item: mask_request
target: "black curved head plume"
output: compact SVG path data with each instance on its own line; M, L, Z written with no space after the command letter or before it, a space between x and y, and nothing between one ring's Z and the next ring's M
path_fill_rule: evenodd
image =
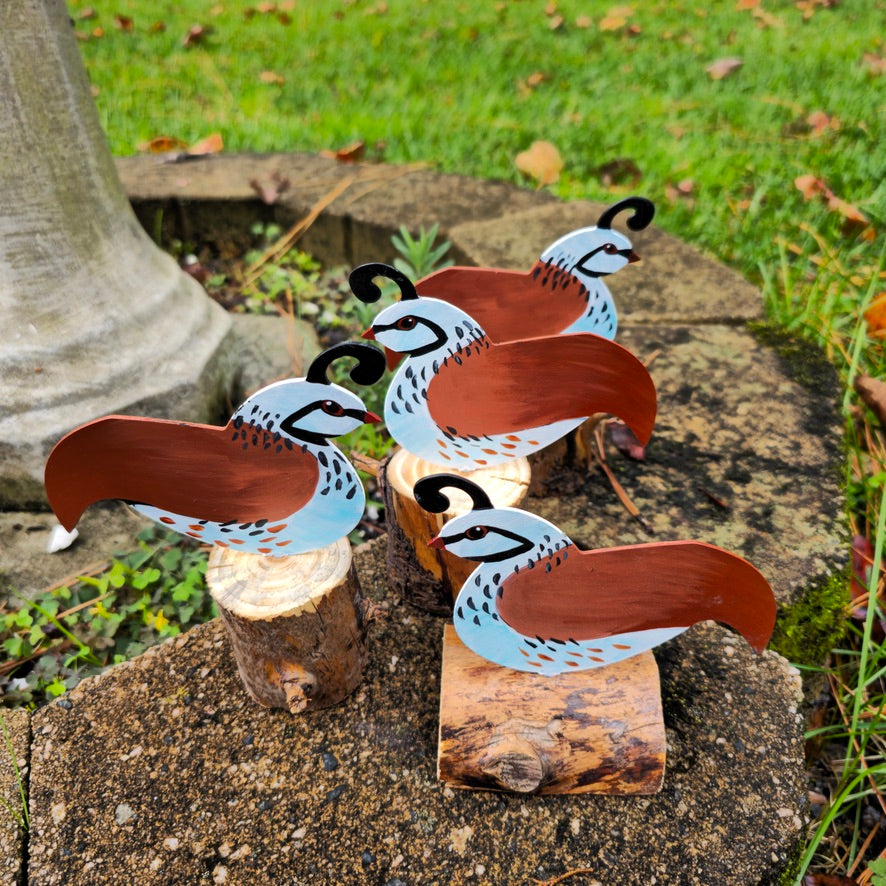
M627 221L627 227L634 231L642 230L649 225L655 214L654 204L648 199L636 196L632 196L624 199L607 208L601 215L597 223L597 228L610 229L614 218L622 211L633 210L634 214Z
M412 282L409 278L394 267L381 263L366 263L353 269L349 277L349 284L356 297L364 303L374 303L381 297L381 289L372 281L377 277L382 277L390 279L398 285L401 295L401 300L415 299L419 297Z
M416 501L422 508L433 513L442 513L450 507L450 501L440 490L449 487L458 489L468 494L473 501L472 510L492 509L493 505L487 494L480 486L464 477L447 473L439 473L421 479L414 485L413 494Z
M312 362L306 374L306 380L313 383L330 383L327 372L332 363L341 357L355 357L358 361L349 374L350 379L359 385L371 385L378 381L385 372L386 364L384 354L379 350L369 345L358 342L344 342L333 346L320 353Z

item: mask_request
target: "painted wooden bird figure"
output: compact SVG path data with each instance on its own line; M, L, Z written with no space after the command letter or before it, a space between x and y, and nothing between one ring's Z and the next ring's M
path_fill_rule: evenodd
M441 490L449 486L467 492L473 501L472 511L449 520L429 545L481 563L463 584L454 605L454 623L461 640L476 653L500 665L523 671L550 674L603 666L643 652L677 635L699 621L711 619L726 623L742 634L758 653L767 645L774 626L776 605L771 587L756 568L742 558L717 547L697 541L662 542L588 551L578 550L568 536L548 521L520 509L494 508L484 491L471 481L457 475L439 474L420 479L414 488L415 499L424 509L437 513L447 510L450 503Z
M409 279L398 271L381 263L358 266L350 275L351 288L362 301L376 301L374 278L381 276L395 280L401 290L401 301L381 311L363 336L384 345L391 366L407 355L391 382L386 395L384 414L389 432L404 449L432 463L469 470L526 455L554 442L595 413L611 413L623 419L641 441L648 441L655 419L657 394L646 368L625 348L599 336L585 333L496 343L463 310L437 299L418 297Z
M478 322L495 341L502 342L524 338L527 318L531 318L534 334L540 336L577 332L591 332L613 340L617 327L617 311L610 292L602 278L639 259L627 237L612 228L613 219L623 211L633 211L626 225L632 231L643 230L654 218L654 205L647 199L634 196L618 202L604 211L596 225L579 229L565 235L549 246L528 273L500 269L456 266L442 269L417 282L415 288L420 296L437 298L457 306Z
M201 541L253 553L281 556L322 548L349 533L362 516L366 494L354 469L330 440L367 422L380 421L356 395L329 381L326 373L333 361L342 357L358 358L349 378L362 385L375 383L385 371L383 354L367 344L348 342L329 348L313 361L305 378L281 380L249 396L224 427L156 419L114 415L92 421L70 432L53 448L45 467L45 485L49 501L62 525L71 530L87 506L103 499L121 499L158 523Z

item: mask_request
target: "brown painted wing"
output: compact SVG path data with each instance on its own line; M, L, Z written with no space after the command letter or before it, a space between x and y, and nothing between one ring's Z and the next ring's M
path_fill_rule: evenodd
M417 291L421 296L438 298L456 306L473 318L493 340L501 342L537 337L557 335L581 317L587 306L586 289L580 280L563 270L537 263L529 273L501 269L466 267L449 267L433 273L416 284Z
M570 548L568 558L548 572L539 566L510 575L503 583L503 594L497 601L499 614L508 625L526 635L584 641L653 628L686 627L709 618L724 623L741 633L758 653L766 646L775 624L776 604L771 587L755 567L740 557L712 545L693 541L679 541L587 551Z
M262 519L275 520L288 516L311 500L320 472L315 457L284 438L247 424L223 427L126 416L109 416L83 425L66 435L51 452L45 471L45 486L50 503L62 525L71 530L87 506L103 499L116 499L150 505L197 520L251 522Z
M562 419L579 418L598 413L612 414L625 421L645 446L651 434L656 414L656 389L647 370L629 351L613 342L588 332L488 345L474 344L456 359L450 356L428 386L429 411L437 425L465 436L477 436L512 433L549 424Z

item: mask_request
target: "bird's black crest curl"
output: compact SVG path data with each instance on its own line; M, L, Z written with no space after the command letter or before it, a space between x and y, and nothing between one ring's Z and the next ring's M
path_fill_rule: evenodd
M624 199L612 205L602 213L597 223L597 227L607 229L612 228L612 222L619 213L629 210L633 210L633 215L627 220L627 226L633 231L641 230L647 227L653 219L655 212L654 204L649 200L643 197L633 196Z
M384 353L370 345L358 342L344 342L333 346L320 353L311 364L305 377L308 382L329 384L328 369L334 361L342 357L356 357L357 362L348 375L358 385L371 385L378 381L384 373L386 368Z
M447 473L439 473L421 479L414 485L413 494L416 501L422 508L433 513L442 513L450 507L450 502L447 496L442 493L441 489L448 487L459 489L469 495L473 503L472 510L492 509L493 505L488 495L480 486L464 477Z
M373 282L375 277L383 277L391 280L397 284L400 290L402 300L411 300L419 297L411 280L404 274L392 266L381 263L366 263L353 269L349 276L349 284L356 297L361 301L367 304L377 302L381 295L381 289Z

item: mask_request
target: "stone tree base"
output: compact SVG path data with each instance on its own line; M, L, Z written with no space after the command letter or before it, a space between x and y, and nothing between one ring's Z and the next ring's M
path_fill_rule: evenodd
M109 413L133 413L201 421L215 417L226 372L218 353L231 325L228 317L174 261L155 246L136 220L119 180L101 128L64 2L31 3L24 0L7 0L0 15L0 194L0 327L4 332L0 355L0 509L44 505L43 465L52 445L74 426Z

